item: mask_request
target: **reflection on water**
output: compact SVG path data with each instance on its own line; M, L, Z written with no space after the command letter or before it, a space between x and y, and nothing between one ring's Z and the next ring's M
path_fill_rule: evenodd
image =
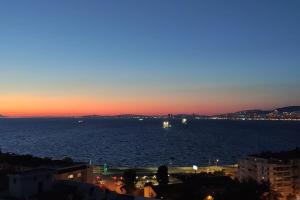
M220 158L219 164L230 164L236 162L238 158L254 152L258 152L266 150L284 150L294 148L300 145L300 122L266 121L227 121L205 120L189 120L187 125L182 124L180 120L172 122L172 127L165 129L162 126L163 120L157 119L146 119L142 120L134 119L89 119L53 118L51 119L0 119L0 146L3 151L9 151L23 154L28 153L40 156L45 156L59 158L67 155L76 159L88 161L90 158L95 163L101 164L106 163L113 166L155 166L163 164L171 164L174 166L179 166L206 165L215 162L216 158ZM79 120L83 122L78 123Z

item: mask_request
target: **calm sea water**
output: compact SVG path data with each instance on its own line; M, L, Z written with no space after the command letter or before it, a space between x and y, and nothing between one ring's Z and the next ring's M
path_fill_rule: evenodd
M32 154L38 156L46 156L56 158L61 158L64 156L69 156L77 160L86 161L91 159L93 163L102 164L106 163L111 166L157 166L163 164L168 164L176 166L189 166L194 164L203 165L212 164L214 160L219 159L221 164L230 164L234 163L240 158L248 154L268 150L276 151L281 150L286 150L300 146L300 122L272 121L237 121L199 120L189 121L187 126L182 125L179 121L172 123L172 128L166 130L162 128L162 119L148 119L141 121L134 119L84 119L83 123L78 123L78 119L71 118L31 119L12 119L2 118L0 121L0 146L2 151L6 151L24 154Z

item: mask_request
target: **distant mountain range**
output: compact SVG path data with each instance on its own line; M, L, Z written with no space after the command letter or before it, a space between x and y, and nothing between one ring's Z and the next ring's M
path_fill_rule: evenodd
M111 116L95 115L90 115L82 116L80 117L87 118L139 118L152 117L156 117L163 118L168 116L172 118L181 118L186 117L195 118L199 118L220 117L241 117L245 116L248 117L255 116L259 116L264 117L271 113L276 112L281 115L284 113L299 113L300 115L300 106L286 106L288 107L283 107L271 110L265 110L257 109L245 110L231 113L227 113L210 116L195 114L177 114L171 115L173 114L159 115L146 115L128 114L124 114Z
M146 118L150 117L157 118L195 118L202 119L219 118L223 119L224 118L228 119L232 118L235 119L244 118L248 119L255 118L266 118L289 119L299 119L300 121L300 106L288 106L286 107L282 107L270 110L266 110L256 109L237 111L239 112L226 113L215 115L209 116L205 115L193 114L177 114L171 115L173 114L157 115L149 115L127 114L123 114L111 116L99 115L91 115L79 116L76 118ZM0 114L0 118L5 118L6 116Z
M232 113L228 113L212 116L213 118L222 119L250 119L248 120L255 119L274 119L291 120L295 119L299 120L300 118L300 106L286 106L288 107L275 108L277 109L269 110L264 110L256 109L240 111Z
M275 109L278 110L280 112L299 112L300 110L300 106L290 106L286 107L279 108Z

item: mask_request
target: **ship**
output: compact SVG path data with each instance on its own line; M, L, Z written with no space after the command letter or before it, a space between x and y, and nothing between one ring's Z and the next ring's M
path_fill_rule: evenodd
M163 124L163 128L166 129L171 127L171 123L170 125L169 121L164 121Z

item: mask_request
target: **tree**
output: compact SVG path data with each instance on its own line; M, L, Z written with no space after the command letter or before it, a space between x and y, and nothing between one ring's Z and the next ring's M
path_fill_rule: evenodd
M164 186L168 185L169 180L168 173L168 167L165 165L159 167L156 175L157 179L158 182L160 186Z
M156 174L157 181L159 185L157 189L158 189L157 192L158 197L164 199L167 197L167 188L169 180L168 173L168 167L165 165L163 165L159 167Z
M136 171L132 169L127 169L129 170L125 170L123 174L123 181L125 189L127 194L132 194L135 189L136 175Z

